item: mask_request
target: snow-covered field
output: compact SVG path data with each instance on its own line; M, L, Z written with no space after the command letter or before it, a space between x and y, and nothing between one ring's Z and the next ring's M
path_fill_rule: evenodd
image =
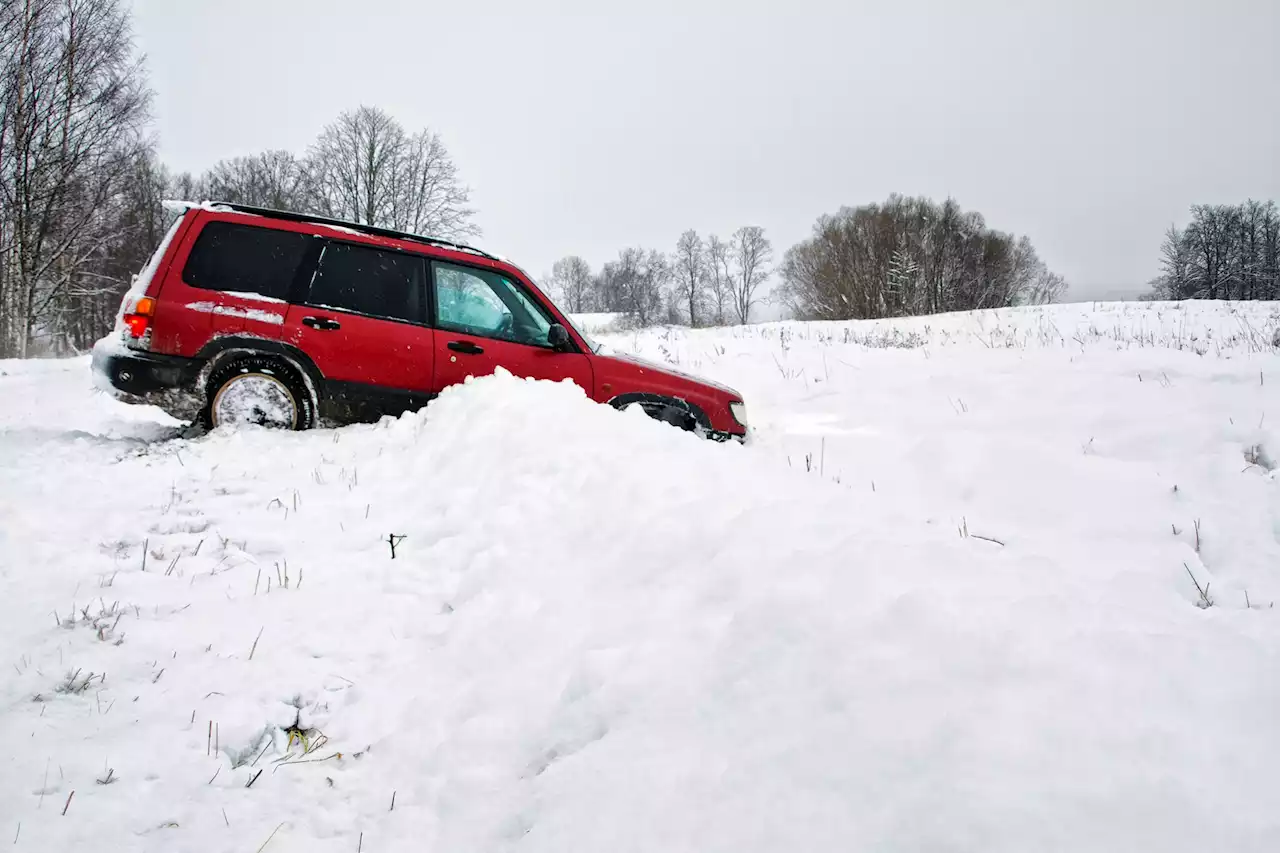
M621 330L625 320L624 316L616 313L582 313L571 315L571 321L582 333L593 336L607 334Z
M16 850L413 851L1277 851L1280 842L1280 501L1273 469L1280 458L1280 305L1124 305L1012 310L875 323L777 324L710 331L661 330L610 336L606 342L727 382L745 393L755 432L748 446L710 444L644 418L589 403L575 388L494 377L451 390L423 413L378 425L288 435L249 430L185 441L159 412L121 406L92 391L86 360L0 364L0 664L0 843Z

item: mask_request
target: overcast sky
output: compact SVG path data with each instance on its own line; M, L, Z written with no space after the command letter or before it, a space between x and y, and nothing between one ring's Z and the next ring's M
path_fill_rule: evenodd
M364 103L384 107L412 130L427 126L441 133L472 192L485 245L540 276L561 256L580 253L596 267L626 244L671 249L684 228L726 235L744 223L765 226L779 258L825 211L882 200L891 192L947 197L984 214L992 227L1029 235L1047 263L1072 283L1071 299L1138 293L1155 273L1160 235L1194 203L1280 197L1280 0L1086 0L755 2L538 3L521 0L440 3L379 0L222 0L216 3L134 0L136 39L150 67L161 154L173 169L199 171L219 159L278 147L300 152L339 111Z

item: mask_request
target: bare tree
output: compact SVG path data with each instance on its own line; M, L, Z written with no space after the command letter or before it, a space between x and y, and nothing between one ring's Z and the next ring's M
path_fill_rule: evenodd
M304 163L287 150L272 150L259 154L220 161L207 171L197 183L209 199L283 210L305 210L311 195Z
M1160 275L1153 283L1154 295L1166 299L1176 299L1187 290L1190 276L1188 255L1180 231L1172 224L1166 231L1161 248Z
M588 263L580 256L569 256L556 262L553 266L550 280L553 288L564 301L565 309L571 313L583 313L590 310L593 285L593 277Z
M734 274L731 293L734 310L740 323L747 324L751 309L756 302L758 289L769 276L772 257L771 242L765 237L763 228L756 226L744 226L734 233L731 243L731 254L734 265Z
M377 108L362 106L357 109L345 112L324 129L307 154L316 210L326 215L370 225L388 225L391 219L397 166L405 140L404 130L389 114Z
M624 312L619 284L618 261L606 261L592 278L593 307L597 310L605 312Z
M207 175L193 176L189 171L170 176L167 192L169 198L191 201L206 200L213 200L208 188Z
M119 201L122 187L146 143L141 133L147 120L150 94L144 83L141 63L134 58L128 12L118 0L5 0L0 7L0 201L0 355L27 355L37 335L50 335L74 282L102 258L109 243L120 236Z
M980 214L964 211L951 199L939 205L927 199L893 196L885 203L842 209L837 214L820 217L810 238L787 251L782 266L782 293L798 317L821 319L876 318L1052 301L1065 292L1065 281L1047 269L1026 237L1018 238L988 228Z
M702 239L693 229L684 232L679 238L672 261L672 268L678 294L684 305L679 307L687 308L687 313L690 325L695 327L699 325L700 309L703 303L707 286L707 261L706 250ZM676 307L676 301L671 304Z
M605 289L612 297L613 302L608 309L625 313L633 325L642 328L653 325L659 318L664 300L664 292L670 273L664 257L659 251L639 248L628 248L620 251L618 260L605 265L602 274Z
M1059 274L1050 271L1043 268L1027 292L1026 304L1039 305L1052 304L1061 300L1068 290L1068 284L1064 277Z
M53 309L41 321L53 339L45 342L56 351L65 343L73 350L83 350L111 329L121 300L134 274L145 265L175 215L163 210L162 201L166 196L168 176L153 150L144 150L136 155L110 208L110 236L93 262L75 271Z
M470 189L460 182L457 168L437 133L424 130L407 138L399 164L391 227L408 232L456 239L480 234L471 219L475 212L469 205Z
M717 325L725 325L728 309L732 302L732 277L730 263L730 243L722 240L717 235L711 235L707 240L706 249L707 291L709 306L712 313L712 321Z
M471 219L475 211L468 206L469 190L460 183L456 167L438 136L426 130L410 136L392 116L378 108L364 106L342 113L333 123L326 127L308 152L307 163L314 212L362 223L448 238L478 233Z

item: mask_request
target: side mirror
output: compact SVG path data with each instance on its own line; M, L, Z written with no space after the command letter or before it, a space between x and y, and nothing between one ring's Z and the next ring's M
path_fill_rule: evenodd
M567 330L561 324L552 324L548 331L548 343L555 351L562 352L572 348L572 341Z

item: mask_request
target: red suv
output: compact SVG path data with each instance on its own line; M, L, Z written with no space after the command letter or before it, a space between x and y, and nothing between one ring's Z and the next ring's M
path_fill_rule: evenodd
M577 329L519 268L493 255L456 243L316 217L230 204L188 205L125 297L116 331L94 347L93 368L122 400L155 404L176 417L200 421L209 426L249 422L280 428L307 429L320 423L368 421L422 407L447 386L503 368L519 376L576 382L592 399L618 407L638 404L653 417L718 440L746 436L746 413L741 397L733 390L627 356L604 352Z

